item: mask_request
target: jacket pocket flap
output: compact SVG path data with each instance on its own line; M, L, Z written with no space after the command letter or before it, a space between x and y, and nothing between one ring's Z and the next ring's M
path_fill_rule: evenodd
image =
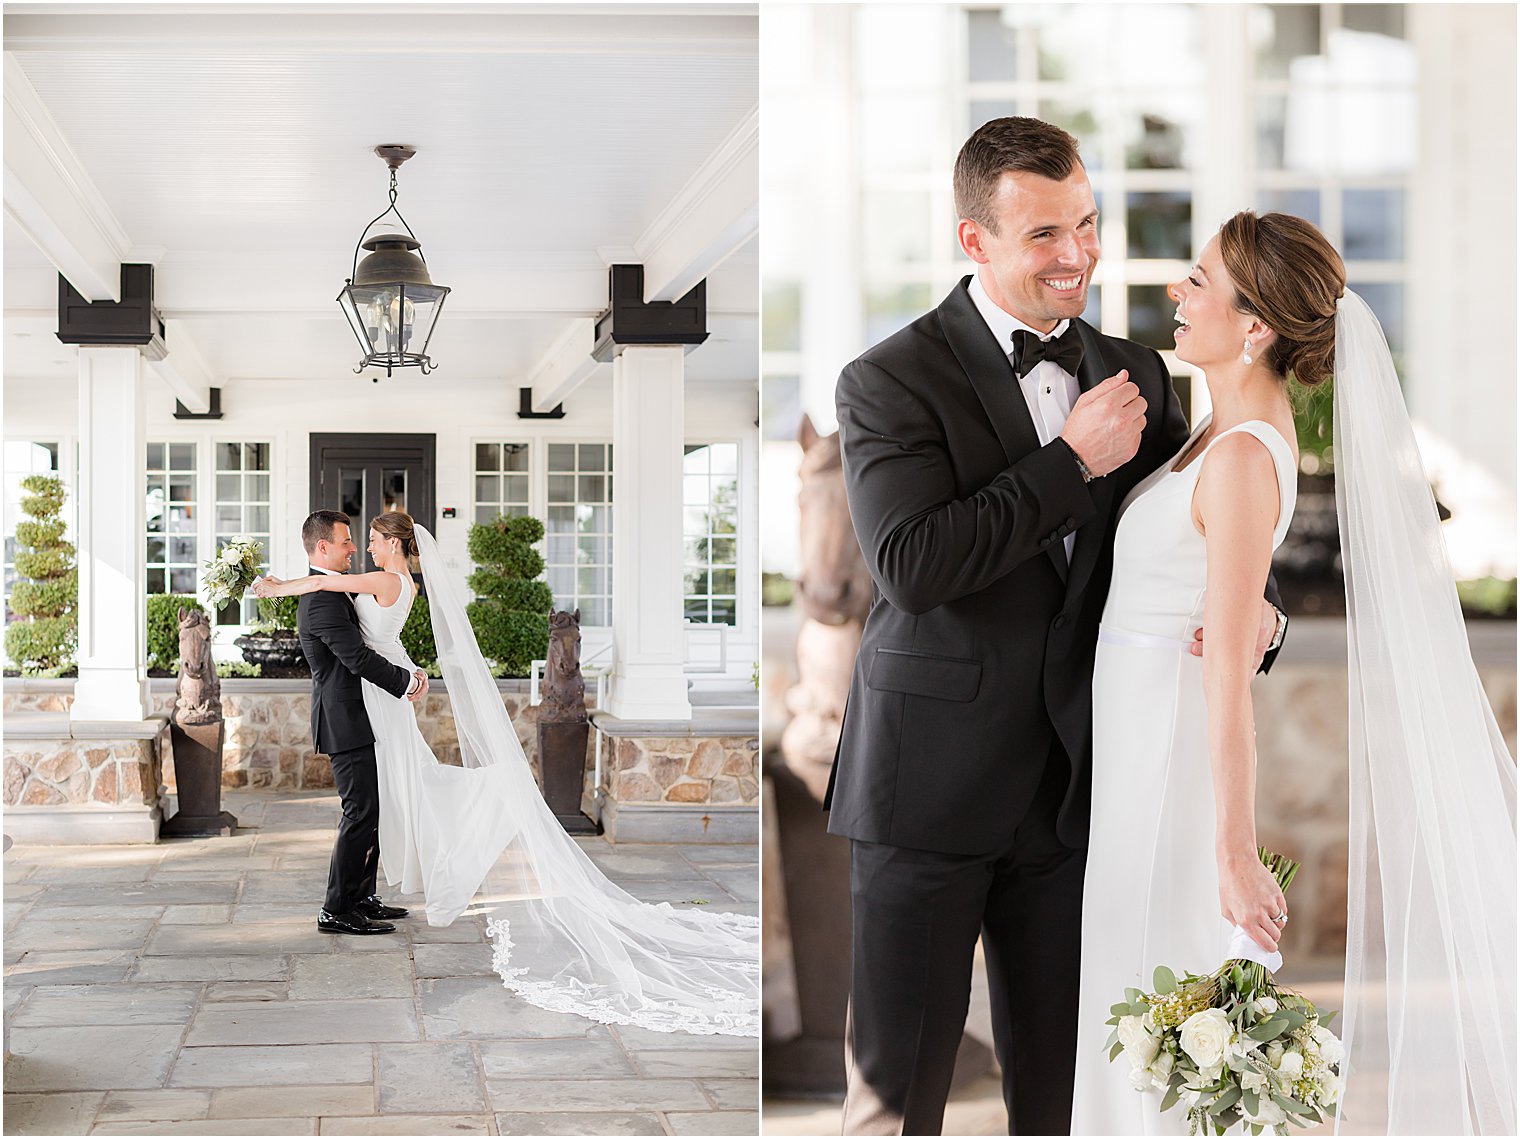
M899 650L878 648L874 653L867 683L874 690L897 692L959 702L969 702L977 696L983 666L976 660L921 654Z

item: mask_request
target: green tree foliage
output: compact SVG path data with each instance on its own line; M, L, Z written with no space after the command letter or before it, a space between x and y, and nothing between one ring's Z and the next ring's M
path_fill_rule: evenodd
M518 677L527 676L533 660L546 657L549 633L548 615L554 602L548 584L538 579L544 570L544 559L531 545L544 537L544 524L536 518L503 515L491 523L472 525L467 540L468 551L477 568L467 583L477 598L466 609L483 655L496 662L500 675Z
M8 604L17 619L6 628L6 654L25 675L59 675L73 665L77 646L78 580L74 546L62 538L67 526L60 516L66 495L61 479L46 475L32 475L22 480L22 510L31 520L17 524L17 544L30 548L16 552L15 563L18 574L31 580L15 583Z
M428 599L419 595L415 600L400 633L400 639L404 650L415 663L433 677L440 676L434 635L432 629Z

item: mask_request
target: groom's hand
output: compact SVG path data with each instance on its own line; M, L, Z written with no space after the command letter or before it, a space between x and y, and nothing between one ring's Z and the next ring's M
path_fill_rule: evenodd
M1060 435L1086 465L1095 478L1107 475L1134 457L1138 450L1145 421L1146 401L1140 394L1137 385L1129 381L1127 370L1122 370L1080 396L1076 401Z
M1278 610L1269 602L1264 601L1261 619L1259 624L1253 672L1259 671L1266 653L1276 635L1278 620ZM1201 657L1203 653L1203 644L1204 630L1201 626L1195 631L1193 643L1190 647L1191 654Z
M413 687L406 693L406 698L413 702L420 700L426 693L428 689L428 678L425 672L419 669L413 673L414 681Z

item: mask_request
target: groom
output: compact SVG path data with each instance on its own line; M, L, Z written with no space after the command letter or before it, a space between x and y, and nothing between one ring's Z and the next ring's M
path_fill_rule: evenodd
M1075 1056L1082 892L1090 799L1091 687L1097 629L1110 581L1115 515L1131 488L1180 449L1189 432L1167 370L1155 350L1099 333L1080 320L1099 251L1094 198L1071 135L1037 119L1004 117L984 125L965 143L954 168L960 243L977 268L938 307L845 367L835 393L851 518L877 587L853 675L829 796L830 832L850 837L853 941L845 1134L938 1134L966 1016L977 937L985 946L994 1034L1011 1134L1062 1134L1069 1130ZM1286 620L1265 604L1259 649L1276 648Z
M320 931L337 934L369 935L394 932L395 926L384 920L407 916L407 909L385 905L375 893L378 865L379 799L374 736L362 701L361 677L398 697L416 700L427 692L427 676L420 670L413 674L377 655L363 643L353 594L319 591L301 595L298 605L299 638L313 676L312 725L314 749L329 756L343 809L331 862L326 898L317 923ZM349 516L338 511L320 510L307 517L301 532L313 573L344 574L357 550L351 537Z

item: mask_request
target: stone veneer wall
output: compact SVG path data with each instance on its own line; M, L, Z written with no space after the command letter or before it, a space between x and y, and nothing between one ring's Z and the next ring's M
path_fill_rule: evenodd
M222 780L224 788L292 790L333 788L332 768L326 756L311 749L310 684L304 681L223 680L222 702L226 725ZM459 765L462 760L446 691L439 690L436 686L417 706L418 727L441 762ZM73 700L72 682L7 682L4 698L5 715L21 712L67 712ZM530 706L526 683L501 692L535 776L540 783L537 741L538 706ZM153 714L172 715L174 694L168 683L155 682L151 693ZM172 759L166 746L162 778L170 793L176 789ZM62 755L48 771L68 767ZM593 766L592 744L588 744L587 767ZM12 777L7 769L7 802ZM77 778L71 769L62 778ZM69 802L87 801L71 795Z
M160 748L167 755L169 734L166 726L157 738L89 740L7 738L5 746L4 799L5 806L102 805L112 807L155 807L158 802Z
M605 772L611 795L621 803L655 804L660 803L754 806L759 802L759 739L751 737L636 737L608 738L613 757Z

